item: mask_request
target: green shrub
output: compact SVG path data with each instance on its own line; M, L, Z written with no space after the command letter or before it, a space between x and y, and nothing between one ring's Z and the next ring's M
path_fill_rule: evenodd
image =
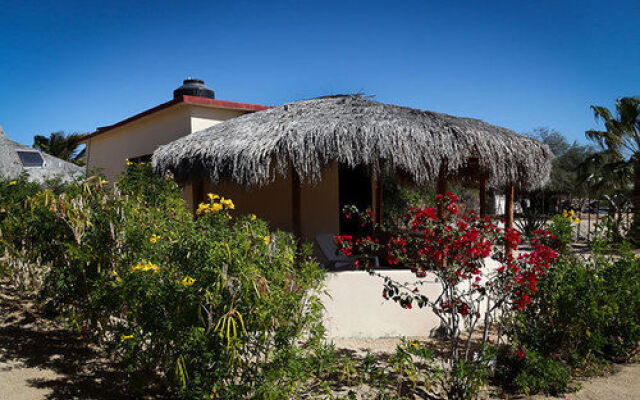
M46 206L39 206L32 204L31 200L41 195L44 187L48 188L49 193L55 195L76 189L75 183L65 183L55 180L47 182L44 186L27 180L26 174L14 180L0 180L0 272L11 279L17 286L30 291L37 290L40 286L48 268L57 260L63 256L65 248L63 244L71 240L71 232L68 226L53 215Z
M565 252L568 250L569 246L573 240L573 224L575 221L572 215L563 210L563 214L558 214L552 217L551 221L548 227L548 231L553 235L553 240L549 245L559 252Z
M546 357L558 355L576 368L591 360L626 360L631 356L640 338L640 261L627 251L612 255L607 251L595 249L591 255L583 257L565 253L539 282L538 293L530 307L512 321L510 334L514 341Z
M322 307L317 295L322 291L323 271L311 260L309 247L298 253L296 240L290 234L270 232L266 223L251 216L233 216L233 202L212 196L195 218L180 197L181 189L171 181L155 176L148 165L130 165L115 187L95 177L61 190L34 186L24 182L2 182L0 190L9 193L12 199L3 198L3 210L9 210L1 216L3 245L14 265L30 264L41 277L40 299L51 310L68 317L74 326L91 333L119 359L131 378L132 385L140 388L159 374L183 399L248 398L277 399L293 397L300 389L300 383L310 380L313 368L311 358L324 332L321 322ZM27 241L18 239L19 230L27 228L27 222L33 226ZM23 223L12 217L18 215L29 217ZM44 260L48 268L38 268Z
M572 390L570 384L571 376L569 368L564 364L549 357L542 356L534 351L529 351L508 349L498 352L497 366L495 374L495 378L506 390L529 395L540 393L556 396Z

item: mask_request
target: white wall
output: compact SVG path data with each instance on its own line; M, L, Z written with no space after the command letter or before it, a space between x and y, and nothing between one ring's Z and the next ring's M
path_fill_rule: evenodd
M426 308L420 309L416 305L411 309L404 309L398 304L390 300L386 300L382 297L383 285L383 278L372 276L364 271L340 271L338 272L329 272L325 281L328 296L323 296L322 301L325 306L325 325L329 338L373 338L415 336L429 336L431 331L439 326L439 319L433 312ZM436 282L434 274L429 274L423 279L427 282L419 292L433 300L440 294L440 284ZM416 276L408 270L386 270L379 272L397 281L404 282L416 282ZM496 261L487 258L485 267L489 272L494 270L499 266Z

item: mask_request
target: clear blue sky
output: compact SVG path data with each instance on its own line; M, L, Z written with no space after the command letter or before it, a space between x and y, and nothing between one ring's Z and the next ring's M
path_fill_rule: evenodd
M17 1L4 3L0 11L0 123L11 138L30 145L33 135L56 131L89 132L171 99L171 91L188 75L204 79L220 99L272 105L325 94L364 92L381 101L482 119L525 133L540 125L556 128L572 139L584 141L584 130L597 126L588 107L592 104L611 106L616 97L640 94L640 1L384 1L208 1L161 2Z

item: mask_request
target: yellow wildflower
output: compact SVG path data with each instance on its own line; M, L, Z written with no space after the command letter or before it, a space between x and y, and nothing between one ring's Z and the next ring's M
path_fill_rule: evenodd
M221 204L227 209L231 209L231 210L235 209L235 206L232 200L222 198L221 200Z
M131 339L135 336L131 335L121 335L120 341L123 342L127 340Z
M563 210L563 214L562 212L563 217L566 217L564 218L568 217L568 214L566 210Z
M17 184L17 181L14 180L14 181L9 182L9 186L11 186Z
M224 207L219 203L213 203L211 207L211 211L215 213L219 212Z
M133 164L127 157L125 160L126 161L126 165L131 166L129 165L133 165Z
M580 218L576 217L574 222L577 224L581 223L580 222Z
M121 281L122 283L122 279L120 278L118 273L116 273L118 272L114 270L112 271L114 275L116 281L120 283Z
M213 201L214 200L216 200L220 198L220 196L216 194L215 195L211 193L208 194L209 199Z
M264 236L264 241L265 245L268 245L270 242L270 236L266 235L268 236Z
M150 237L149 241L152 243L156 243L158 241L160 237L155 234L154 234Z
M197 210L196 209L196 214L199 215L203 213L207 213L210 209L210 204L200 203Z
M138 270L144 272L151 271L155 273L158 272L159 269L157 265L149 262L140 262L133 266L131 267L131 271L134 272Z
M574 210L570 210L570 213L568 213L572 216L576 215L575 214L575 211Z
M251 216L250 216L252 220L255 220L257 218L255 214L251 214Z
M180 283L184 286L190 286L194 284L195 280L195 279L188 276L186 276Z

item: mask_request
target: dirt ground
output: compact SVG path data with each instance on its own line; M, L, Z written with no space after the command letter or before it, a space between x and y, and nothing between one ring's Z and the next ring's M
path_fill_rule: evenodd
M110 363L107 356L79 335L55 322L38 315L29 300L15 295L7 285L0 283L0 400L69 400L73 399L92 400L137 399L157 400L166 399L163 394L153 393L142 396L132 395L125 375ZM640 363L616 367L616 373L609 376L592 379L582 382L582 390L565 397L572 400L625 400L640 399ZM334 341L337 347L359 351L365 349L378 353L391 353L400 341L395 339L358 340L346 339ZM544 397L533 397L538 400Z
M97 348L72 331L37 314L28 300L13 294L13 290L0 281L0 400L69 400L74 399L95 400L138 399L162 399L156 394L140 397L130 393L125 374L119 372Z

